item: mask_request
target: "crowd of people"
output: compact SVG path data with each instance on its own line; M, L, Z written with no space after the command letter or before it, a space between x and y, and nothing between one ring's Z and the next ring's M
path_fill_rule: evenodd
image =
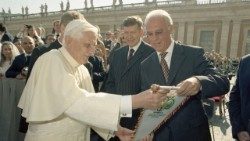
M87 21L81 13L74 11L68 11L63 14L60 19L53 22L53 31L47 33L44 28L26 24L14 38L8 31L4 24L0 24L1 57L0 64L0 79L7 78L26 79L27 81L18 105L22 110L22 117L19 130L26 134L25 141L69 141L100 141L104 140L119 141L128 141L132 139L142 109L157 109L162 106L169 92L161 90L151 91L149 87L153 84L172 86L178 86L176 93L180 96L187 96L187 100L174 115L161 125L158 130L142 138L143 141L211 141L208 119L204 111L201 99L228 94L230 87L229 79L236 74L236 82L230 95L229 110L233 133L233 137L241 141L250 141L250 114L248 110L250 104L249 100L250 77L248 67L249 57L243 57L243 60L226 58L214 51L205 53L202 48L182 44L172 38L174 27L172 17L165 10L153 10L147 14L144 23L139 16L130 16L123 20L121 30L109 31L102 38L100 29ZM238 64L240 64L238 73Z
M235 76L238 68L239 62L240 61L239 58L232 58L224 56L223 56L219 53L218 53L213 50L210 52L205 52L205 56L212 64L214 66L218 69L221 74L228 76L229 79L231 80L232 77Z

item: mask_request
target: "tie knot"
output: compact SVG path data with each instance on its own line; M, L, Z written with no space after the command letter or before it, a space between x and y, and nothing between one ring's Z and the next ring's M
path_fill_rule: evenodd
M161 59L164 59L166 56L168 52L162 52L161 54L160 52Z
M130 51L130 54L133 54L135 50L134 49L130 49L129 53Z

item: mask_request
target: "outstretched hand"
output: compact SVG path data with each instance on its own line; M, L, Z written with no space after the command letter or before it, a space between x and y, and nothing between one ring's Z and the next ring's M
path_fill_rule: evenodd
M115 135L122 141L132 141L134 135L134 131L128 129L120 126L118 127L118 131L115 131Z

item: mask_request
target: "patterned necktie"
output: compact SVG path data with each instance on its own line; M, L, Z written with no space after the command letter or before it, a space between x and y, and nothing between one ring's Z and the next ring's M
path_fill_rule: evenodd
M128 60L129 62L133 56L133 55L135 51L134 49L130 49L129 51Z
M165 78L166 82L168 80L169 70L168 65L165 59L165 58L167 54L167 52L162 52L164 53L160 53L161 59L160 63L162 68L163 74Z

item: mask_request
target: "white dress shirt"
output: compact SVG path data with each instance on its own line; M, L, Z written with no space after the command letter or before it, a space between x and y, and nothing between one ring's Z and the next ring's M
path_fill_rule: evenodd
M168 52L165 58L166 63L167 62L168 66L169 70L171 66L170 67L171 63L171 60L174 46L174 41L175 40L171 39L171 43L167 50L164 52ZM162 53L157 51L158 56L159 60L160 63L161 59L160 53Z

